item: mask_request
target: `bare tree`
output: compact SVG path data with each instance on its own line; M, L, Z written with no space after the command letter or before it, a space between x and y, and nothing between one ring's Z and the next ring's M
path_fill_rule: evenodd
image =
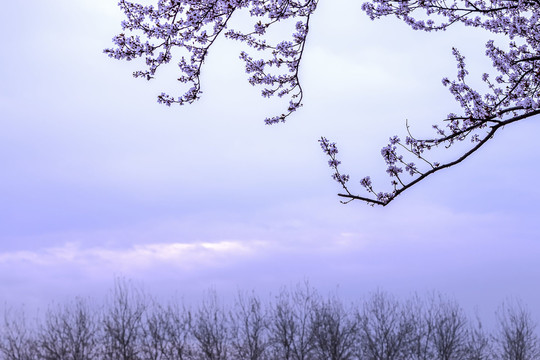
M139 359L140 343L142 335L142 319L148 307L148 301L146 295L139 289L135 287L124 279L116 279L114 289L111 297L105 307L102 321L103 325L102 344L103 342L103 358L113 360L134 360Z
M540 358L540 346L538 336L536 333L536 324L532 319L530 312L520 301L509 303L505 303L498 309L497 314L498 326L495 338L496 348L495 356L501 360L535 360Z
M271 313L272 320L270 325L271 329L272 345L273 357L277 359L290 360L307 360L312 357L314 348L314 340L312 330L312 317L314 306L319 299L318 295L307 282L298 285L294 291L283 289L277 298Z
M167 306L163 306L158 303L154 302L152 308L146 311L146 315L143 321L141 344L141 357L146 360L181 360L190 359L192 352L189 342L191 321L189 311L177 304L170 304Z
M469 326L467 343L466 348L466 354L465 359L470 360L490 360L491 344L488 335L484 330L481 321L477 315L474 323Z
M374 360L397 360L403 358L408 352L414 331L413 327L409 321L405 310L395 298L383 292L378 291L365 301L361 310L357 314L357 318L359 326L357 356L363 359Z
M40 328L37 340L40 357L46 360L91 360L96 358L98 353L98 326L95 312L90 307L87 301L78 297L71 303L53 308L49 308L45 316L44 324Z
M200 359L207 360L226 360L229 358L230 336L231 338L229 323L224 309L219 302L215 290L209 291L194 315L193 320L192 333L196 341Z
M153 303L151 309L146 310L144 318L142 322L141 332L140 349L141 357L146 360L158 360L165 359L165 355L167 346L166 327L167 318L162 315L163 310L159 304Z
M356 320L352 315L351 309L345 309L341 301L336 296L332 296L323 302L316 303L313 311L312 330L314 341L314 346L315 352L319 360L346 360L353 359L354 355L354 346L357 339L357 324Z
M163 318L162 323L164 327L164 335L166 339L166 347L164 355L164 359L169 360L186 360L192 358L193 351L191 329L191 313L185 306L175 303L171 303L160 313Z
M415 295L404 304L403 312L410 329L409 337L409 341L407 349L408 359L413 360L432 360L434 356L433 348L431 340L432 339L434 330L431 321L427 321L428 315L428 308L425 301L417 295Z
M431 297L429 306L426 313L427 328L431 329L429 340L432 346L432 351L435 359L440 360L459 360L464 358L467 340L467 329L468 321L462 309L455 301L444 299L441 294L435 294Z
M234 357L238 359L253 360L259 360L268 359L267 350L269 345L268 332L268 316L259 299L255 294L247 295L239 291L231 317L233 336L232 346L234 350Z
M37 356L35 342L35 334L27 325L26 317L23 310L17 311L10 309L4 312L3 327L2 331L0 333L0 354L3 355L3 360L34 360Z

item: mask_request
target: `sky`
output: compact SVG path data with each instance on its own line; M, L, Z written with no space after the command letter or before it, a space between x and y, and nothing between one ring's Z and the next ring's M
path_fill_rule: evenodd
M372 22L361 12L361 2L350 0L322 0L313 18L300 75L305 93L304 106L284 124L265 126L263 118L282 111L281 103L261 98L259 89L250 86L238 56L241 46L221 38L211 51L202 76L203 98L194 105L168 108L155 102L161 90L180 93L173 64L150 83L130 76L138 64L112 60L102 53L120 29L122 14L113 0L31 1L4 3L0 18L3 48L0 60L0 307L24 305L35 309L78 296L103 297L119 275L134 280L160 298L179 294L194 301L210 286L227 297L242 289L268 294L306 280L323 293L337 289L343 298L353 300L379 288L400 296L439 291L459 301L468 310L476 308L489 317L501 302L516 297L528 304L538 320L540 313L540 200L537 137L540 125L532 119L505 128L483 149L457 167L439 173L409 190L384 209L355 202L343 206L336 195L339 190L316 139L323 135L338 143L344 171L351 174L353 184L360 193L359 179L370 174L383 191L387 183L380 151L392 135L404 133L406 118L418 134L430 134L431 125L458 108L439 80L456 74L450 47L457 46L469 61L471 77L479 78L490 62L484 58L485 33L459 27L440 34L416 33L395 19Z

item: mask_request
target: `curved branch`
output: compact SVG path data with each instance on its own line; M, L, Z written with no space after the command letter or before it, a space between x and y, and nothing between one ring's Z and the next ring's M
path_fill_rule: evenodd
M338 193L338 196L354 200L359 200L379 205L386 206L399 195L426 178L430 175L440 171L441 170L454 166L460 163L482 147L486 143L491 139L498 130L506 125L540 114L540 110L536 110L528 113L517 116L492 126L488 134L471 149L457 159L453 161L443 164L428 171L412 181L408 183L401 188L394 191L391 197L386 201L381 201L373 198L369 198L356 195Z

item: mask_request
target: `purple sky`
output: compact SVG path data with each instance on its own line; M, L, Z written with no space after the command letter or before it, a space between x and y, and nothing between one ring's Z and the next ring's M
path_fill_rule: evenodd
M154 98L162 91L176 88L174 65L152 83L130 77L137 64L112 61L101 52L120 29L121 14L113 0L7 1L0 16L3 50L0 56L0 306L25 303L33 308L78 295L102 295L112 286L114 277L122 275L144 284L149 290L164 297L177 293L197 299L210 285L229 295L240 289L255 289L264 293L307 279L324 293L339 286L342 296L353 299L379 288L401 295L436 290L453 296L468 309L478 306L489 316L506 297L520 297L540 316L540 199L537 136L540 124L532 119L503 130L490 145L458 167L433 176L385 208L371 208L361 203L339 204L338 189L316 140L323 134L340 145L343 168L356 181L369 173L382 187L387 183L380 149L391 135L403 133L406 118L419 134L429 134L431 124L457 108L439 79L456 74L450 46L458 46L469 60L471 76L479 78L489 60L483 59L483 33L459 28L437 35L414 32L392 18L372 23L360 11L361 2L350 0L322 0L313 20L301 74L306 95L304 105L285 125L265 126L262 119L281 110L279 102L265 100L248 84L238 55L239 45L225 40L217 43L204 69L202 101L188 107L163 107Z

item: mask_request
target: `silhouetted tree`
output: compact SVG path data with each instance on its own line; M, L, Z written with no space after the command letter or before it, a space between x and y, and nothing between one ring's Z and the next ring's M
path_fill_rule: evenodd
M192 333L196 341L199 359L207 360L225 360L229 359L231 343L231 333L230 324L225 310L220 303L214 290L207 293L204 299L194 314L193 319Z
M165 339L165 347L163 350L163 360L186 360L193 359L194 350L193 347L193 338L191 332L191 324L192 320L190 311L186 309L186 307L177 303L171 303L165 308L160 308L161 311L158 313L159 319L159 324L163 325L162 334Z
M104 308L102 322L103 327L102 332L103 357L107 360L135 360L139 359L143 324L143 317L149 305L148 300L145 294L131 283L123 279L116 279L114 288Z
M490 339L488 334L484 330L481 321L477 316L474 323L469 326L468 336L467 340L466 351L466 360L489 360L492 352Z
M357 339L358 331L358 325L354 313L351 308L345 308L340 300L334 295L325 300L316 302L313 311L312 326L312 330L314 342L314 351L318 360L349 360L354 358L354 350Z
M300 284L293 290L283 289L276 299L275 303L272 310L270 326L271 330L273 357L285 360L308 360L313 356L314 346L314 339L312 331L312 327L313 311L316 304L319 300L319 296L313 288L306 282Z
M233 358L237 359L254 360L259 360L268 359L267 350L269 346L268 321L268 315L263 307L259 298L255 294L247 295L245 293L239 292L231 314L232 332L232 338Z
M436 360L460 360L465 358L465 352L467 340L467 319L461 307L454 301L444 299L440 294L432 299L428 317L429 326L433 329L431 339L433 347Z
M145 315L142 322L140 341L140 350L141 358L147 360L162 360L167 359L168 341L167 337L168 319L165 314L165 311L160 304L154 302L151 307L145 311Z
M362 308L357 314L359 330L358 338L359 340L357 352L359 358L364 358L368 360L397 360L405 357L408 352L413 334L414 328L410 322L405 310L395 298L388 294L377 290L371 297L364 301Z
M499 309L497 313L498 326L496 336L495 334L496 349L495 356L501 360L535 360L540 359L540 351L538 335L536 333L536 323L532 320L530 312L520 301L512 303L504 303Z
M406 351L410 360L430 360L434 359L434 355L432 343L432 339L434 330L432 323L429 319L429 315L428 306L425 300L416 295L404 304L403 311L406 317L406 321L409 325L410 328L409 341Z
M17 311L10 309L4 312L3 326L0 332L0 353L2 356L1 360L33 360L37 358L37 351L35 339L35 333L28 326L25 314L23 310Z
M40 328L37 338L38 349L40 356L43 360L92 360L98 358L98 349L99 345L98 336L98 324L95 309L92 309L86 300L78 298L74 301L62 306L57 306L48 310L45 315L44 323Z

